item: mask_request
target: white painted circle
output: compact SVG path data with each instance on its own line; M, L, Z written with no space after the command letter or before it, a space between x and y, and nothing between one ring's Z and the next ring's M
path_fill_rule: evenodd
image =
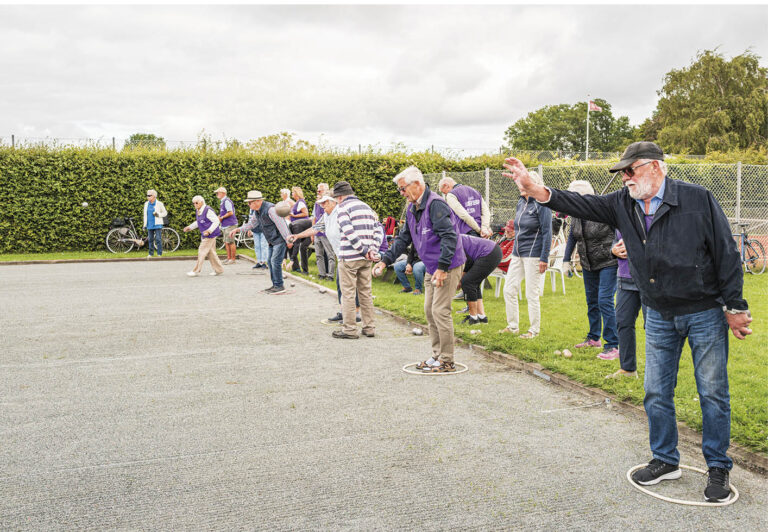
M727 501L714 503L703 501L689 501L667 497L655 493L636 483L631 479L631 475L636 471L648 465L644 463L631 468L627 473L626 478L633 487L646 494L658 499L676 504L692 506L715 507L727 506L732 504L737 501L739 497L739 493L735 486L729 483L731 491L731 496ZM680 468L697 472L706 475L707 472L701 469L680 464Z
M456 375L467 371L469 369L466 365L459 363L453 363L458 367L457 371L448 373L434 373L422 372L421 370L409 369L419 364L418 362L414 362L403 366L402 370L406 373L416 375L437 376L441 376Z

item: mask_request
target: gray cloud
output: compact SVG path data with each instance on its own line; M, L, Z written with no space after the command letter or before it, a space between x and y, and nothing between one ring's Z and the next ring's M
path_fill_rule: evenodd
M411 144L493 149L500 144L505 127L542 105L581 102L589 95L609 100L615 114L626 115L636 124L652 114L665 72L688 65L698 51L717 47L729 57L750 48L765 59L768 55L768 9L764 6L686 6L428 6L414 7L392 6L68 6L0 7L0 72L0 136L125 137L136 131L151 131L172 140L193 140L202 129L217 138L225 135L246 139L287 130L314 141L321 133L330 144L358 145L403 141Z

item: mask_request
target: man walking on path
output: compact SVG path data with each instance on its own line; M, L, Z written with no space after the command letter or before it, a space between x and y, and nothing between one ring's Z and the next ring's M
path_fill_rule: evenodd
M226 188L222 186L218 188L215 192L220 202L219 220L221 224L221 229L227 255L227 259L222 264L234 264L236 260L236 245L234 241L234 231L237 227L237 219L233 202L227 196Z
M490 209L480 193L471 186L458 184L453 178L445 177L439 181L438 188L444 196L445 200L456 216L456 228L458 233L485 238L489 238L492 234L490 227Z
M399 190L409 201L405 225L375 268L377 275L404 253L409 244L413 244L426 269L424 284L425 301L424 306L432 348L432 357L416 366L427 372L454 372L454 332L451 302L462 274L466 257L455 227L454 215L447 203L429 188L424 181L422 172L414 165L402 171L393 179Z
M609 224L622 233L631 273L646 308L646 332L645 407L649 423L649 437L653 460L631 476L636 483L646 485L680 477L674 393L682 348L686 338L691 348L696 382L703 419L702 449L708 468L708 481L703 495L708 502L721 502L730 498L729 473L733 464L727 455L730 439L730 400L727 375L728 329L740 340L753 332L748 328L752 319L742 293L743 277L740 259L726 216L711 193L700 186L668 178L662 150L653 142L639 142L629 145L611 172L622 172L623 189L604 196L586 195L549 188L533 183L524 165L515 158L506 159L504 176L514 179L521 191L555 210L581 218Z
M282 269L282 262L285 256L288 240L290 233L284 218L279 216L276 212L274 204L264 200L261 191L253 190L248 192L245 202L249 204L250 208L255 211L263 233L269 245L268 261L272 286L263 290L264 293L273 295L285 293ZM248 222L240 228L236 228L233 232L252 230L255 222Z
M336 257L329 240L324 231L317 231L313 237L316 258L318 270L318 276L320 279L333 280L335 276ZM320 200L329 195L329 185L326 183L320 183L317 187L317 200L314 205L313 212L313 225L318 223L325 214L325 211Z
M350 184L344 180L334 184L333 197L338 201L337 212L337 219L341 235L339 251L339 276L341 289L343 325L342 330L332 332L334 338L358 339L356 322L355 299L355 290L357 290L362 320L362 335L369 337L375 336L373 297L372 292L371 261L378 256L378 250L381 243L381 235L377 228L377 221L374 213L370 207L356 197Z

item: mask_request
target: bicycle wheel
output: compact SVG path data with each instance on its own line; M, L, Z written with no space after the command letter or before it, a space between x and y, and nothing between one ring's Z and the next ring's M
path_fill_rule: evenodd
M135 244L133 241L136 235L132 235L130 229L123 227L118 227L109 231L106 237L106 247L113 253L126 253L132 250Z
M577 251L574 251L571 262L572 268L573 273L579 278L583 278L582 272L582 268L580 263L580 259Z
M180 245L180 237L178 233L173 229L169 227L163 227L161 230L161 240L164 253L176 251Z
M744 261L746 269L749 273L756 274L760 274L764 272L766 268L766 258L764 248L760 242L756 240L749 240L745 242L744 249Z
M249 249L254 251L254 242L253 237L247 237L243 231L239 231L237 236L240 240L237 242L238 246L241 242Z
M216 237L216 242L217 240L216 246L218 250L220 250L224 249L225 245L224 240L222 236L218 237Z

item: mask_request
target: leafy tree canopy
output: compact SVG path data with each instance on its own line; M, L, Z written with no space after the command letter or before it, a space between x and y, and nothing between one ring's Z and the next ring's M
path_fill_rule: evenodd
M126 150L130 150L139 148L162 149L166 149L166 143L164 138L148 133L137 133L131 135L125 143L123 149Z
M532 112L509 127L505 133L505 141L508 148L515 150L559 150L571 152L584 152L586 148L586 132L587 102L579 102L573 105L563 104L546 106ZM603 111L590 111L590 122L589 147L590 151L605 152L621 151L632 139L635 133L626 116L615 118L612 113L611 104L600 98L593 100Z
M249 141L246 145L247 149L258 153L275 152L306 152L315 153L319 150L317 146L307 141L299 139L295 139L294 133L281 132L280 133L261 137Z
M639 127L640 139L657 141L664 150L674 153L687 153L704 154L711 151L726 151L766 145L768 122L768 69L760 67L758 56L749 51L734 57L729 61L712 49L699 53L690 66L680 69L672 70L665 75L663 88L658 92L660 98L653 116Z

